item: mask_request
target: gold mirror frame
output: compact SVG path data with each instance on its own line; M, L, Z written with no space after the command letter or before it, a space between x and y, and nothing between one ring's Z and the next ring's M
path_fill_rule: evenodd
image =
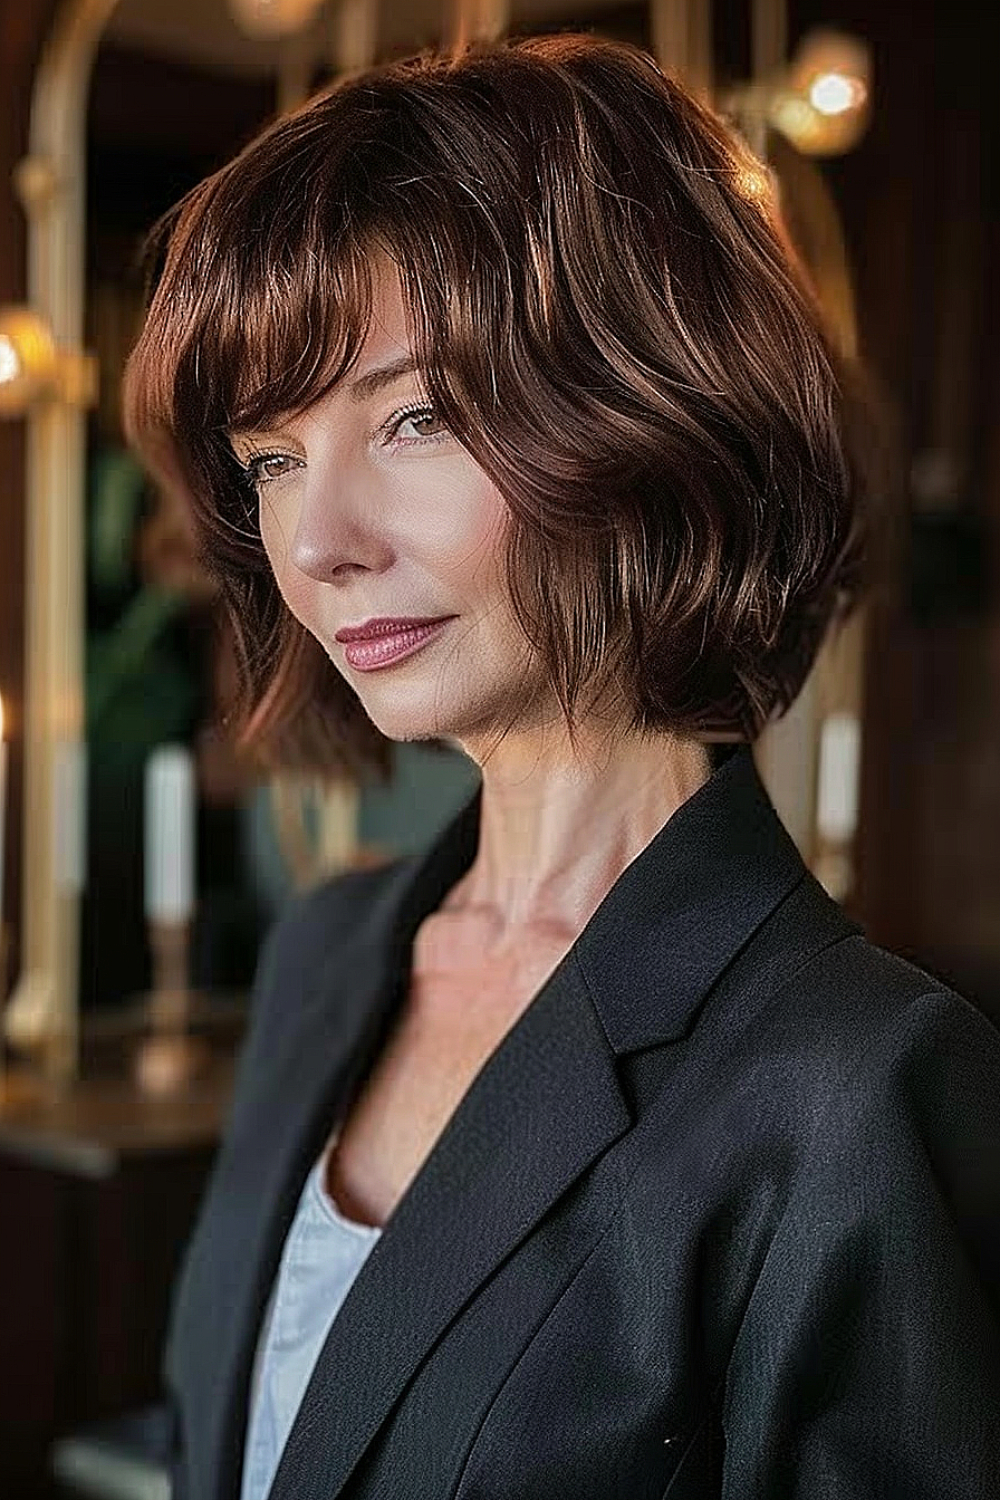
M26 617L22 971L10 1004L23 1017L29 1014L46 1038L45 1069L58 1082L76 1073L78 1048L79 898L84 878L84 597L85 403L57 399L32 404L26 416ZM58 11L36 73L31 102L28 156L16 167L15 186L27 216L28 306L47 324L57 347L79 350L84 330L85 258L86 111L92 65L98 42L118 0L67 0Z

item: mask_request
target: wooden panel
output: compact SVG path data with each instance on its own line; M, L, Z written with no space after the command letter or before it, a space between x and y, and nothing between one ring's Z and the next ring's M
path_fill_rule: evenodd
M43 1481L49 1443L66 1403L67 1348L64 1333L68 1315L70 1291L67 1273L69 1203L53 1178L0 1155L0 1383L0 1494L26 1500L45 1493Z
M214 1154L214 1144L126 1157L109 1176L92 1179L0 1152L0 1203L4 1204L0 1240L0 1494L22 1500L39 1500L50 1494L48 1470L52 1442L83 1424L134 1409L161 1396L160 1367L171 1289Z
M8 959L8 976L18 969L21 892L21 815L23 803L23 760L21 755L24 681L24 424L0 420L0 685L11 744L4 881L4 916L12 931L13 948ZM56 0L21 0L16 4L0 4L0 190L0 303L23 302L26 291L25 226L23 213L12 186L11 175L27 148L31 88L36 61L56 7ZM0 995L5 994L4 975L0 975Z

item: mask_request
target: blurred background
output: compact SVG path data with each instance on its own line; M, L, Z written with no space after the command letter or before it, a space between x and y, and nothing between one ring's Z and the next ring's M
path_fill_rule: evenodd
M1000 263L995 53L989 9L969 0L715 0L612 5L533 0L511 5L281 0L0 0L0 866L0 1007L5 1003L0 1136L0 1494L18 1499L51 1494L162 1494L149 1434L89 1427L155 1402L168 1290L218 1138L257 954L265 932L291 894L334 871L419 850L472 791L479 774L460 754L401 746L390 785L339 786L265 775L236 750L223 723L233 667L225 628L175 503L148 482L122 443L119 380L143 310L139 247L154 219L276 116L345 70L465 36L586 29L639 44L679 71L745 133L776 174L790 236L845 347L861 352L883 428L879 505L886 522L875 584L863 615L826 652L800 704L760 747L760 764L774 799L812 868L876 941L940 975L1000 1021L1000 291L987 269Z

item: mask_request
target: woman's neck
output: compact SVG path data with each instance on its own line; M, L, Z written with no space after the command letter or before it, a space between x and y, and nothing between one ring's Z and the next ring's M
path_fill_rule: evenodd
M704 744L669 736L579 740L576 753L552 725L528 740L506 739L480 762L483 781L478 849L471 866L447 896L440 910L474 919L490 946L502 947L526 931L577 935L621 874L672 815L711 775L711 762ZM476 759L474 747L462 746Z

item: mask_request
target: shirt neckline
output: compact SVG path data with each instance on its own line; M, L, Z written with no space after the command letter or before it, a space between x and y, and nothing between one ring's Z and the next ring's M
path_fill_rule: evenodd
M365 1224L350 1218L341 1210L325 1186L326 1172L329 1156L339 1137L339 1129L330 1136L310 1174L310 1185L315 1203L325 1216L341 1228L367 1240L377 1239L382 1234L382 1226Z

